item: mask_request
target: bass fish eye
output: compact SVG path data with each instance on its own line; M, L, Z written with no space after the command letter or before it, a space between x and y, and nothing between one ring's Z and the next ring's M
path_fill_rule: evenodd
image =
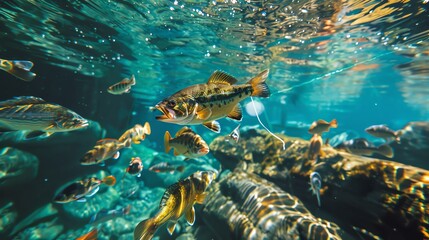
M169 102L167 103L169 107L173 107L176 106L176 101L174 100L169 100L171 101L167 101Z

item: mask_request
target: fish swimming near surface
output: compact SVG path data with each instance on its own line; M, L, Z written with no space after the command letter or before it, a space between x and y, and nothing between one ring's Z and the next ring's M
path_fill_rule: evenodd
M269 72L268 70L264 70L254 78L250 79L247 83L239 85L234 85L237 81L235 78L221 71L215 71L210 77L207 83L203 84L197 84L183 89L166 98L157 104L153 109L157 109L164 114L155 118L163 122L174 123L180 125L196 125L201 124L213 131L219 133L220 129L219 123L215 120L226 117L234 120L241 121L242 117L242 111L239 102L251 96L260 97L270 97L270 90L265 82Z
M34 64L30 61L10 60L0 59L0 69L5 71L22 80L29 82L33 80L36 76L36 74L30 71Z
M309 129L309 133L313 134L317 134L320 135L324 132L328 132L331 127L333 128L337 128L338 126L337 121L338 120L334 119L330 122L325 121L325 120L320 119L318 120L313 122L310 127Z
M320 195L320 190L322 186L322 179L319 173L315 172L312 172L310 175L310 189L308 190L312 191L313 194L316 195L319 208L321 206Z
M386 144L377 147L366 139L364 138L355 138L357 139L352 139L341 143L334 148L342 150L353 154L360 155L371 156L376 153L384 156L388 158L393 158L394 154L392 147Z
M117 83L112 85L113 86L108 87L107 91L112 94L116 95L120 95L124 93L129 93L131 89L132 86L136 84L135 78L134 75L131 75L130 79L126 78L125 78L121 81Z
M142 221L135 227L134 234L134 240L146 240L151 239L159 227L168 222L167 229L171 236L175 229L177 221L184 215L189 225L193 225L195 221L195 213L194 204L196 203L203 204L206 195L205 191L210 184L216 177L216 173L213 171L199 171L194 173L185 179L178 182L168 187L162 198L159 206L159 210L154 217Z
M89 224L94 225L92 226L97 226L98 224L106 222L115 218L124 216L130 213L131 208L131 204L127 206L120 209L107 210L105 209L100 210L100 211L91 217Z
M144 125L144 126L139 125L141 124L137 124L132 128L123 133L121 137L118 139L120 142L124 142L125 141L129 138L133 140L131 141L136 144L140 144L140 141L142 141L145 139L146 135L150 135L151 134L151 130L150 125L147 121Z
M118 159L120 155L119 151L123 148L127 148L131 146L131 139L128 139L124 142L120 142L119 140L111 138L105 138L97 141L95 146L84 155L80 162L82 166L83 165L89 165L100 164L109 158Z
M66 203L74 201L86 202L85 197L90 197L97 193L100 185L104 183L108 186L113 186L116 182L115 176L108 176L101 180L95 177L85 178L81 180L73 182L64 188L54 197L54 201L58 203Z
M20 97L17 97L13 99L0 102L0 131L16 131L20 130L39 131L45 132L51 134L57 132L62 132L71 131L83 128L89 125L88 121L76 113L62 106L45 102L43 99L37 97L27 96Z
M387 142L394 140L398 143L400 143L400 136L402 135L402 131L401 130L397 131L394 131L389 128L385 125L374 125L365 129L366 132L373 136L377 137L382 138Z
M173 139L167 130L164 136L164 140L165 150L167 154L173 147L175 156L182 155L186 157L186 160L200 157L206 155L209 151L209 147L207 143L202 139L203 138L187 127L183 127L183 128L179 130Z
M310 143L307 154L307 158L310 160L316 160L319 156L321 157L325 156L325 153L322 151L323 141L320 135L316 134L314 134L310 141Z
M97 240L98 238L98 232L97 228L94 228L94 229L87 233L75 239L76 240Z
M167 162L161 162L157 164L150 167L149 170L150 171L158 173L164 173L168 172L172 174L173 173L176 171L183 172L185 168L186 167L182 165L178 166L171 165Z

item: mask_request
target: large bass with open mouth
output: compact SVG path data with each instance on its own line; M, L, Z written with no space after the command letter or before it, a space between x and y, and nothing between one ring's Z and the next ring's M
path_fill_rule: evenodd
M240 121L242 118L242 111L239 102L250 96L261 97L269 97L270 93L269 89L265 81L268 76L269 70L265 70L244 84L234 85L237 81L235 78L221 71L215 71L210 77L207 83L203 84L197 84L183 89L158 103L153 109L157 109L164 114L156 117L156 119L165 122L173 123L181 125L195 125L202 124L206 127L215 132L220 132L220 125L216 120L225 117Z

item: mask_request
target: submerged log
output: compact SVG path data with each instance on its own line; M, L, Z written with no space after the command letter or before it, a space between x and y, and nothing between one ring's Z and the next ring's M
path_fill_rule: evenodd
M308 160L306 156L309 145L308 141L300 139L281 136L286 142L286 149L282 150L282 144L266 132L252 129L242 133L240 142L226 141L228 137L219 137L212 142L210 146L211 151L224 167L232 169L237 167L261 176L282 189L295 195L306 204L307 208L325 216L330 220L338 224L343 230L356 237L365 232L367 236L378 237L385 239L420 239L429 238L429 171L399 163L354 155L338 151L329 146L323 146L322 150L327 154L317 160ZM318 172L322 178L321 199L321 208L318 208L316 199L308 190L311 172Z
M220 239L328 239L341 239L337 232L340 229L335 224L317 218L312 215L297 198L285 192L273 184L262 178L256 175L238 170L226 176L218 183L214 184L209 190L203 210L202 218L213 230Z

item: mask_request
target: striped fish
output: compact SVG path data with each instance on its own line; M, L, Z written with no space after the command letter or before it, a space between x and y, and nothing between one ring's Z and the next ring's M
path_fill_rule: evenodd
M183 216L185 216L186 220L189 225L193 225L195 221L195 213L194 204L197 203L201 204L204 202L206 194L205 192L207 188L216 177L216 173L212 171L199 171L194 173L185 179L181 180L174 184L169 186L165 192L160 202L159 211L151 218L146 219L137 224L134 231L134 240L147 240L152 239L158 228L167 223L167 229L170 235L173 234L178 220Z
M33 66L33 64L31 61L11 60L0 59L0 69L5 71L20 79L28 82L33 80L35 78L36 74L30 71Z
M121 81L115 84L114 84L107 89L108 92L115 95L120 95L124 93L129 93L131 89L132 86L136 84L135 78L133 74L130 78L131 79L125 78Z
M265 82L269 72L268 70L264 70L254 78L250 79L247 83L239 85L234 85L237 81L235 78L221 71L215 71L210 77L207 83L193 85L179 91L158 103L153 109L157 109L164 114L156 117L157 120L182 125L195 125L202 124L206 127L215 132L220 132L220 124L215 120L226 117L239 121L242 119L242 111L238 103L250 96L263 97L269 97L270 93L269 89Z
M0 130L7 131L28 130L32 131L55 132L59 132L70 131L82 128L88 126L88 121L80 116L76 113L66 108L56 104L51 104L46 102L40 98L29 96L22 96L6 101L0 102Z
M179 130L173 139L170 134L167 130L164 136L165 151L168 153L174 147L174 156L183 155L188 159L197 158L205 155L209 152L209 148L206 142L197 134L187 127L183 127L183 128Z
M105 138L97 141L95 146L84 155L80 162L82 166L83 165L87 165L102 164L106 160L110 158L118 159L120 155L119 151L123 148L130 148L132 139L127 139L123 142L118 141L120 140L109 138Z

